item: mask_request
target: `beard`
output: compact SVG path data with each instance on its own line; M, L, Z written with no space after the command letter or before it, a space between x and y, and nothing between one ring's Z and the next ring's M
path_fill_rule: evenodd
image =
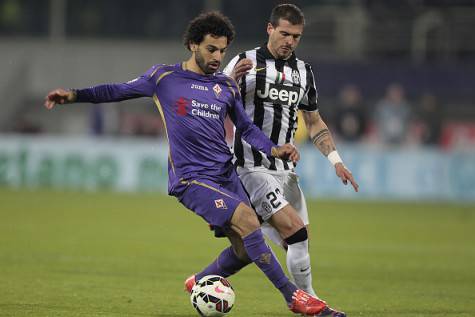
M279 47L276 53L277 53L279 59L283 59L285 60L289 58L292 54L293 53L293 49L290 47Z
M209 63L206 63L204 58L200 52L199 53L199 50L195 52L195 61L196 63L202 71L206 74L212 74L216 72L218 70L216 69L211 67ZM218 64L218 69L219 67L219 62Z
M295 47L290 46L283 44L277 40L271 37L269 40L268 47L276 59L280 59L285 60L289 58L292 54L294 50Z

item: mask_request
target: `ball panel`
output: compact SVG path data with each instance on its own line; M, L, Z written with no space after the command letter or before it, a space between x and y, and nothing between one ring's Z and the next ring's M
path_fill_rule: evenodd
M226 315L231 309L233 307L235 296L232 286L225 278L215 275L210 275L204 277L197 282L193 288L190 299L193 306L201 316L210 317L218 317Z

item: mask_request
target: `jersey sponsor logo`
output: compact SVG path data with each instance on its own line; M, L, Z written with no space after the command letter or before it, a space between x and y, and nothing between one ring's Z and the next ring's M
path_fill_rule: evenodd
M213 90L217 98L218 97L219 97L220 94L222 90L220 86L218 85L220 84L215 84L217 85L213 86Z
M214 104L209 104L197 101L198 100L192 99L191 104L192 108L191 114L195 116L206 117L204 118L220 119L220 114L222 107L222 106L212 103Z
M209 91L208 87L201 85L195 84L191 84L191 89L193 89L203 91Z
M216 208L221 209L227 209L227 206L224 200L222 199L218 199L214 201L215 203Z
M265 101L289 106L293 105L296 106L300 100L300 88L290 86L278 85L266 83L263 91L259 89L257 92L257 96Z
M181 97L176 101L175 106L176 104L176 113L180 116L184 116L188 113L190 102L189 100L183 97Z

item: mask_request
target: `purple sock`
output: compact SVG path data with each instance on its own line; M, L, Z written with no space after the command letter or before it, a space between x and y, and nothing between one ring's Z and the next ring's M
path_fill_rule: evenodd
M236 256L231 246L222 251L218 258L202 271L195 275L196 281L207 275L219 275L223 277L227 277L234 274L251 262L244 262Z
M275 256L264 240L261 230L259 229L243 238L245 248L250 258L268 278L282 294L287 302L289 304L292 300L292 296L297 287L292 283L289 280L284 273L280 265Z

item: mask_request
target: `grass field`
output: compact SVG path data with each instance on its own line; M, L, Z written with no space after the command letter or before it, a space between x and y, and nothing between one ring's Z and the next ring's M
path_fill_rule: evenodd
M197 316L189 303L189 298L182 290L184 279L213 259L226 244L225 240L212 238L203 221L186 210L172 198L159 195L139 194L88 193L15 191L0 189L0 316L161 316L168 317ZM379 317L384 316L443 316L464 317L475 316L475 206L440 204L335 202L331 201L310 201L313 274L317 290L331 305L342 308L351 316ZM290 316L280 295L254 266L249 266L230 279L236 291L236 304L230 316Z

